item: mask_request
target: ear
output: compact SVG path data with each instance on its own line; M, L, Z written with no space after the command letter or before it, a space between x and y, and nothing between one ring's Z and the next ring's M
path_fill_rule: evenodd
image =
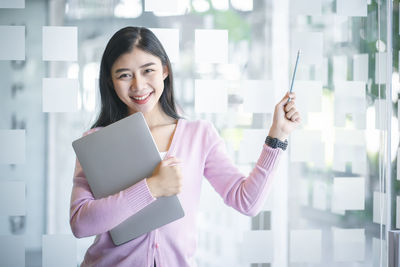
M168 67L165 65L163 65L163 80L164 80L168 77L169 73Z

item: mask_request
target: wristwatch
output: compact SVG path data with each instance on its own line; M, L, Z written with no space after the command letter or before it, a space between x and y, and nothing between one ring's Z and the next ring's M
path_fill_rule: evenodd
M267 136L267 138L265 140L265 144L271 147L272 148L281 148L283 151L286 150L286 149L288 145L288 141L286 140L283 142L280 140L276 138L273 138L269 136Z

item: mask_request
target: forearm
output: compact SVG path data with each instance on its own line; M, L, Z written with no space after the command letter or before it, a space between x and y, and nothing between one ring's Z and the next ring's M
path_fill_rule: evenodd
M253 170L247 177L241 173L225 154L221 153L222 149L222 143L220 143L219 148L216 147L209 157L210 157L206 167L205 175L216 190L222 197L225 203L242 213L251 216L257 215L267 196L267 192L273 179L273 171L275 170L281 150L279 149L273 149L264 145L257 163Z
M70 223L73 234L77 237L85 237L100 234L109 231L131 216L139 211L155 200L150 193L145 180L143 180L132 186L113 195L95 200L87 184L86 178L82 177L74 177L74 186L71 199Z
M245 177L238 183L233 185L231 189L227 192L226 199L227 204L238 210L240 212L249 216L254 216L259 213L267 197L274 177L273 177L275 168L278 162L278 158L281 151L280 149L273 149L264 145L262 152L257 163L249 175Z

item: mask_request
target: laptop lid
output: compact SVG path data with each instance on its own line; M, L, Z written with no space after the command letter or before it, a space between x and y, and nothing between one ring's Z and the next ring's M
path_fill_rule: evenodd
M118 121L91 134L75 140L72 145L85 174L91 189L96 199L102 198L119 192L127 188L143 179L152 175L153 171L161 160L158 150L150 131L146 123L142 113L138 112ZM110 234L115 245L120 245L153 230L178 219L184 216L184 212L176 195L168 197L161 197L138 212L111 230Z

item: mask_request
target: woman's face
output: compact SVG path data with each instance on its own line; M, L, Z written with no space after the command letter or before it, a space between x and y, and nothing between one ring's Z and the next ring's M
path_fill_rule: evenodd
M111 69L111 75L113 84L116 92L121 101L127 105L129 114L130 115L136 112L146 113L153 110L153 109L158 103L160 97L164 89L164 80L168 75L167 67L163 66L160 59L138 48L134 48L129 52L121 55L114 63Z

